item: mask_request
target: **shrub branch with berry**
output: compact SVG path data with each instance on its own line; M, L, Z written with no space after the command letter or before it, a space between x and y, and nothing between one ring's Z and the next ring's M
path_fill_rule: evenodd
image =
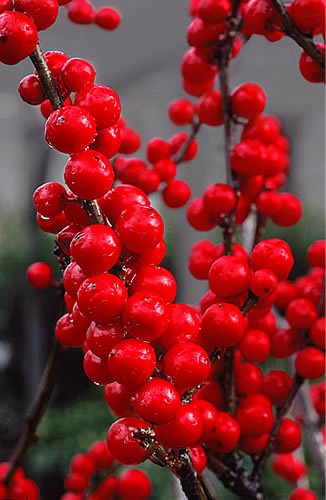
M111 7L96 8L87 0L0 0L0 62L11 66L29 57L36 71L22 79L17 90L24 101L39 108L45 120L45 138L49 146L69 156L64 167L64 185L51 181L37 188L33 197L39 229L54 236L55 252L63 279L55 282L50 265L38 261L27 268L27 278L33 287L42 289L53 286L62 291L66 312L57 321L53 348L16 449L5 463L0 464L0 499L37 500L41 495L35 482L25 476L20 464L37 438L37 429L53 392L57 362L63 350L75 348L84 350L84 372L91 381L103 387L103 400L117 418L108 430L107 442L97 441L87 451L72 458L62 500L145 499L151 495L151 482L144 472L134 467L116 475L122 465L134 466L148 460L169 470L179 479L185 495L192 500L216 499L218 494L207 482L205 470L209 469L224 486L242 499L264 500L263 472L267 461L272 455L272 471L294 485L290 500L316 500L314 491L300 486L307 475L307 466L301 452L302 433L306 434L310 456L322 479L324 474L323 419L325 408L325 388L323 382L306 383L323 377L325 368L325 303L324 299L325 241L314 241L308 249L309 273L293 281L288 280L294 261L289 243L278 238L263 239L267 220L282 228L296 224L302 216L302 204L294 194L282 191L290 165L289 144L276 117L264 114L267 98L262 86L249 81L232 90L229 79L230 64L254 34L275 42L287 35L303 49L299 59L299 71L308 82L323 83L325 78L324 45L315 39L325 33L325 0L294 0L286 5L279 0L191 0L187 39L190 47L181 61L182 87L190 97L177 99L169 104L168 113L173 125L190 128L165 139L156 136L146 144L146 158L132 156L141 148L141 136L122 119L120 98L112 88L95 82L96 71L90 62L55 51L41 52L38 33L55 23L60 7L67 9L68 19L77 24L95 24L103 29L114 30L120 25L120 14ZM196 306L175 302L177 286L173 273L161 265L166 252L163 218L151 203L150 194L159 193L167 207L174 209L187 205L186 220L195 231L220 231L224 242L216 245L209 240L198 240L189 251L189 271L195 279L206 281L208 290ZM199 132L206 126L223 128L226 182L207 185L201 197L192 198L191 187L177 176L184 163L196 159ZM271 368L275 359L288 360L288 370L266 370L262 364L268 360ZM248 219L255 221L252 234L248 235Z

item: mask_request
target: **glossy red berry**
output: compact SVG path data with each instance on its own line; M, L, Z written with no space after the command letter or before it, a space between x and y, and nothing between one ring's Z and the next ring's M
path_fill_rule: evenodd
M103 325L98 325L94 322L91 323L87 330L86 335L87 343L89 348L92 352L98 356L103 358L107 356L115 345L119 342L124 338L125 334L122 322L119 320L115 320L110 323Z
M131 205L122 212L116 222L115 228L123 246L136 253L144 253L148 248L155 247L163 237L164 233L164 224L162 218L157 211L153 208L146 207L141 205Z
M150 207L150 202L148 198L144 192L137 187L126 184L122 184L116 186L106 194L101 202L101 207L103 211L113 224L115 224L122 212L130 206L141 205L146 207Z
M130 416L134 414L134 411L130 403L130 399L135 389L128 385L122 384L117 383L119 382L113 382L106 385L104 389L104 398L105 402L110 409L113 413L115 415L119 417L126 416Z
M155 377L139 387L131 398L131 403L138 416L149 422L157 424L164 424L170 422L175 416L181 406L180 395L172 383L160 378Z
M108 357L108 368L113 378L121 384L129 384L135 386L142 384L152 375L156 364L156 357L154 349L147 343L141 340L135 339L125 339L114 346Z
M123 308L127 299L127 291L122 281L118 278L110 274L99 274L85 280L79 288L77 296L77 303L82 313L91 320L101 324L108 323L121 314Z
M304 298L296 298L290 302L286 309L285 316L291 328L301 330L308 330L312 325L318 316L318 312L316 306L310 301Z
M224 303L219 303L211 305L204 313L202 320L202 333L212 346L220 348L224 348L236 345L241 339L245 331L246 325L246 321L238 308L232 304Z
M203 383L208 377L210 369L210 364L209 357L205 350L197 344L192 342L183 342L174 345L166 352L164 359L164 371L167 376L171 377L177 387L181 390L185 390Z
M71 472L80 474L86 476L84 477L88 477L92 476L95 471L95 465L93 461L88 455L84 453L79 453L81 454L74 455L70 463Z
M300 426L294 421L288 418L284 418L281 422L277 434L276 438L275 453L289 453L294 451L300 446L301 442L301 433Z
M20 82L18 88L19 93L22 99L26 102L31 105L38 105L42 103L45 99L45 97L43 89L38 76L32 74L24 77Z
M114 180L114 172L111 164L103 154L93 150L86 150L75 154L66 162L64 173L64 178L67 185L73 192L77 196L83 199L89 200L99 198L105 194L112 187Z
M209 23L218 23L222 22L230 11L230 4L228 0L201 0L199 4L198 11L198 16L206 22Z
M216 217L211 216L211 215L206 209L203 203L203 198L194 198L189 205L187 211L187 219L190 225L195 229L199 231L208 231L216 227L217 223Z
M90 63L84 59L78 58L71 58L66 61L62 67L61 72L61 78L64 85L69 91L73 92L77 92L82 89L84 85L89 84L93 84L96 74L94 67Z
M294 0L291 4L290 14L294 22L303 33L311 33L315 32L318 28L322 28L325 24L325 2L322 0L313 0L308 2L307 0Z
M41 4L38 0L15 0L15 10L22 12L30 17L34 22L38 30L39 31L48 29L55 22L58 15L59 9L58 0L42 0Z
M262 388L262 392L266 395L273 405L279 406L284 402L288 395L290 389L292 385L293 381L292 377L284 371L278 370L273 370L265 375Z
M271 352L274 357L282 359L287 357L295 353L299 349L301 345L300 338L295 330L282 328L280 329L272 335L271 344Z
M299 68L302 75L308 82L315 83L325 83L325 70L304 51L302 51L299 61ZM316 45L320 52L322 57L324 57L325 51L325 45L318 43Z
M261 269L254 272L251 277L250 284L250 288L254 295L261 298L265 298L274 292L277 288L278 284L278 280L275 274L271 270L267 269Z
M131 293L135 293L142 290L148 290L158 295L168 303L173 302L176 296L177 289L176 285L176 281L172 274L165 268L158 266L147 266L140 269L136 274L131 283Z
M162 347L167 349L177 343L187 341L195 341L196 338L199 332L200 322L199 316L195 308L184 304L169 304L167 308L168 320L167 326L163 334L160 338L159 342Z
M140 291L131 296L127 302L122 315L124 323L129 335L135 337L148 341L153 341L157 339L162 335L166 328L168 323L168 317L167 304L160 296L145 290L146 291Z
M216 70L215 66L207 63L203 57L198 49L194 48L190 48L184 55L182 60L181 69L182 75L184 79L192 83L197 84L204 84L210 81L214 78L216 74Z
M189 449L189 454L194 467L197 474L201 475L207 465L207 456L204 448L200 445L196 446Z
M121 111L121 106L119 97L114 90L103 85L86 85L78 92L75 98L75 105L87 110L95 118L96 122L97 128L102 129L114 125L120 117Z
M116 421L110 426L107 437L107 443L109 450L116 459L120 462L127 465L137 464L143 462L148 456L148 451L141 447L138 439L134 437L133 433L137 431L137 429L145 429L149 426L142 419L131 417L125 417Z
M174 178L176 174L177 170L177 166L175 162L174 162L168 158L161 158L163 159L159 160L154 164L153 169L159 176L161 181L168 181Z
M270 401L265 396L259 395L250 395L243 399L237 412L236 417L241 430L241 435L251 437L259 437L271 431L274 423L274 417Z
M88 454L92 460L95 465L97 469L106 470L110 468L114 461L113 457L109 451L107 446L105 442L101 441L95 441L88 450Z
M272 239L265 240L259 243L254 247L250 257L250 265L254 270L263 269L270 269L277 276L279 280L286 280L292 268L294 261L290 247L284 240L274 238Z
M119 239L114 231L108 226L107 226L97 224L88 226L74 236L71 242L70 249L71 256L83 270L87 274L97 274L110 269L116 264L120 256L121 250L121 245Z
M45 127L45 137L49 145L61 152L71 154L81 151L91 144L94 140L96 131L94 118L88 111L76 106L66 106L55 111L48 117Z
M95 20L95 24L104 29L111 31L116 29L120 25L121 21L121 17L119 12L115 9L111 7L103 7L96 11L94 22Z
M162 193L163 199L166 205L171 208L178 208L184 206L189 200L191 196L191 189L189 185L184 181L180 179L173 179L168 182L166 187L163 189Z
M236 373L236 385L237 389L240 394L245 396L251 394L255 394L261 392L262 387L264 378L262 370L256 365L252 363L241 363Z
M242 259L232 256L223 256L216 260L212 265L209 271L209 284L210 288L216 295L219 299L223 299L239 295L245 292L249 289L250 281L250 270L246 262Z
M162 444L170 448L182 448L195 445L199 441L203 428L200 414L188 404L183 404L176 414L173 420L168 423L159 426L155 426L154 428L157 440Z
M63 284L65 289L73 299L77 298L77 293L80 286L84 281L87 277L86 275L77 263L71 262L67 267L64 272L63 277Z
M27 57L35 50L38 40L38 34L37 29L33 21L29 16L17 11L7 11L0 14L0 61L5 64L12 65L16 64Z
M36 209L42 216L47 217L53 217L61 213L65 206L65 200L67 196L66 190L61 184L54 182L50 182L44 184L40 186L34 191L33 198L34 205Z
M265 147L260 141L248 139L249 140L243 140L234 146L231 152L230 159L230 163L232 168L237 174L250 177L260 175L264 173Z
M240 437L240 429L237 421L231 416L227 413L223 412L218 412L216 420L216 424L214 432L211 435L207 444L208 446L218 453L228 453L232 451L237 445Z
M269 336L265 332L258 330L248 330L242 338L240 344L240 353L244 356L246 360L253 362L262 362L267 360L270 354L271 350L271 344Z
M95 355L92 351L88 350L84 356L84 360L83 364L84 370L89 379L98 385L103 385L107 384L112 381L112 377L107 368L106 360L99 357Z
M323 352L318 349L314 347L306 347L300 351L297 355L295 362L295 368L297 372L300 376L309 380L318 378L324 375L325 371L325 356Z
M92 3L87 0L86 1L82 0L73 0L68 2L67 9L68 17L71 22L78 24L90 24L94 22L95 14L95 10Z
M43 262L35 262L28 267L26 271L26 275L27 279L31 285L35 288L42 289L48 288L53 282L52 268L47 263Z
M280 193L279 195L280 207L279 212L272 216L272 221L277 225L284 227L288 227L293 225L297 223L301 218L303 209L300 200L296 196L291 193Z
M212 126L217 126L222 125L223 121L223 112L221 92L215 90L211 90L202 94L198 102L197 111L200 122Z
M210 184L205 190L203 194L203 203L206 210L211 214L218 217L223 214L227 214L233 210L236 203L236 199L234 191L231 187L226 184Z
M232 112L238 116L250 120L255 118L264 111L266 104L266 95L262 87L256 83L252 83L246 82L235 89L231 96Z

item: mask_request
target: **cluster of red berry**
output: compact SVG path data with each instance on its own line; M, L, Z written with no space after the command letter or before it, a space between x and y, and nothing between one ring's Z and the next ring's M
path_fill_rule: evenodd
M109 451L104 441L97 441L91 445L87 452L78 454L72 457L70 464L70 472L65 481L65 490L67 491L61 498L61 500L83 500L93 482L92 492L87 498L90 500L107 500L113 498L117 500L148 500L151 493L151 483L147 474L139 469L130 469L123 471L119 478L114 474L119 465Z
M284 185L289 165L289 146L277 118L263 114L267 95L257 83L243 83L225 98L225 89L213 89L228 47L227 59L237 56L246 38L259 33L274 42L283 36L283 21L268 0L251 0L240 4L241 26L228 0L200 0L191 2L192 20L186 33L190 47L180 63L184 90L198 101L181 98L171 102L167 113L176 126L191 125L191 132L178 132L167 140L155 136L146 146L146 159L125 157L139 151L142 139L123 121L119 96L109 87L95 83L96 71L88 61L52 51L41 55L37 48L39 30L48 28L56 20L57 10L44 2L36 12L36 0L18 0L0 7L0 61L12 65L30 55L35 60L35 49L46 73L36 64L37 73L26 76L18 87L23 101L38 106L46 119L45 138L50 146L69 156L64 169L65 185L49 182L37 188L33 197L40 229L56 235L57 253L62 268L66 313L56 322L56 340L65 346L84 348L84 371L91 381L104 387L104 401L118 418L110 427L106 444L96 442L87 453L73 457L64 500L83 498L96 469L109 469L114 459L125 465L138 464L150 457L156 463L158 451L165 456L162 463L182 478L179 465L185 458L195 478L206 468L208 455L221 456L237 450L252 456L263 454L266 449L276 454L272 469L293 483L306 473L305 466L292 454L301 444L300 420L278 415L296 383L321 378L325 369L325 318L321 306L326 248L324 240L313 243L308 250L309 273L294 282L287 281L294 262L289 244L278 239L256 240L250 252L234 240L235 228L256 211L260 229L269 217L277 226L291 226L301 218L302 206L296 195L277 191ZM195 159L197 151L196 135L202 125L215 126L242 126L240 140L228 152L230 184L210 184L201 197L190 200L187 211L188 223L199 232L221 227L225 242L216 246L208 240L195 242L189 258L189 269L194 278L208 281L208 290L197 308L175 302L177 287L175 277L161 265L165 255L164 222L147 195L160 190L167 207L183 207L192 196L189 185L176 177L179 163ZM93 500L111 496L128 499L136 488L141 499L150 496L149 479L140 471L130 470L118 479L110 474L89 497ZM73 22L97 24L113 30L121 19L106 7L96 13L88 0L73 0L67 4L68 15ZM292 20L306 33L317 35L323 30L319 14L323 0L294 0L288 10ZM36 262L28 268L27 276L33 287L42 288L55 284L50 266ZM285 370L265 372L260 364L273 357L283 359L295 355L295 374L292 378ZM309 81L322 81L319 66L305 53L300 58L300 70ZM319 413L324 409L324 386L313 386L313 402ZM291 500L314 500L315 494L299 488L292 493ZM277 328L273 305L285 315L289 328ZM38 499L38 494L28 491L27 500Z
M38 500L40 497L40 493L39 489L37 485L33 480L26 477L22 468L18 467L14 472L11 479L9 487L4 484L4 480L7 474L10 467L10 464L6 462L2 462L0 465L0 499L3 500Z

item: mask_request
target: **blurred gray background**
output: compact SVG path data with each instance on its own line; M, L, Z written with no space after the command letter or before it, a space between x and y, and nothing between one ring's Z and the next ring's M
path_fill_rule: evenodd
M22 102L17 92L18 81L33 69L27 60L14 67L0 66L0 214L2 230L0 236L0 385L9 413L0 414L1 453L6 457L17 435L17 422L12 422L12 411L17 411L18 419L24 412L25 401L30 400L40 375L49 346L56 314L57 301L52 292L39 293L30 289L24 281L24 268L33 260L44 259L51 263L52 237L42 235L35 225L31 199L33 190L48 179L61 181L65 156L49 149L43 138L44 121L38 110ZM84 57L93 63L97 71L97 81L113 87L121 97L124 115L129 125L141 134L144 144L155 135L167 138L178 130L167 119L167 106L170 100L183 95L179 66L181 58L187 46L185 33L189 21L187 0L116 0L113 4L121 10L123 18L120 28L111 34L94 26L78 26L68 21L64 7L56 25L40 35L42 50L62 50L70 56ZM291 143L292 164L287 189L302 197L306 218L295 228L278 232L277 228L269 227L270 234L279 234L293 243L299 264L296 273L304 267L304 251L311 240L323 236L325 199L324 114L324 85L314 85L303 80L297 66L300 50L292 40L285 39L273 44L260 37L253 37L231 65L232 88L243 82L252 81L262 84L268 96L267 112L278 116ZM57 441L59 423L63 425L62 414L54 420L56 429L48 443L51 454L37 450L33 471L44 476L59 466L64 466L76 447L69 424L73 410L69 405L79 397L86 382L82 372L80 354L70 351L62 367L62 377L69 368L69 377L58 383L59 401L68 401L69 415L63 448ZM195 303L206 286L187 275L187 258L192 241L207 236L194 232L185 222L184 210L164 210L166 221L166 236L169 246L169 264L178 276L180 301ZM191 183L194 195L199 195L207 183L224 180L222 129L205 127L199 134L199 154L195 161L180 166L179 175ZM85 419L85 403L75 413ZM82 449L83 443L79 437L78 446ZM46 499L53 498L48 491ZM96 412L91 406L93 419ZM105 2L95 2L96 7ZM82 422L83 429L89 421ZM103 403L98 412L103 412Z

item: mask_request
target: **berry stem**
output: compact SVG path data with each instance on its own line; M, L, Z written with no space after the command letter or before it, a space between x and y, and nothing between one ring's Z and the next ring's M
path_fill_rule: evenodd
M196 137L200 129L201 125L201 123L197 121L192 122L192 127L191 132L186 140L180 149L174 157L173 160L176 164L181 164L184 160L184 158L189 146L194 138Z
M39 44L37 44L36 48L30 56L30 58L39 76L44 92L50 101L52 106L54 110L59 108L63 106L63 100L61 95L57 88L56 83L49 69Z
M285 34L291 38L313 59L321 68L325 69L325 61L323 55L316 46L310 37L305 35L300 31L291 18L285 6L281 0L270 0L275 9L282 18L283 26L283 30Z
M38 440L36 433L37 428L46 410L52 395L55 383L55 374L57 362L63 349L61 345L55 341L49 356L39 384L35 398L30 410L25 419L24 429L20 436L18 441L9 460L10 466L3 481L5 485L9 486L13 475L16 469L21 463L29 447Z
M276 419L267 444L263 451L255 463L251 475L251 479L255 481L259 480L261 476L266 462L269 457L273 451L277 435L281 422L283 418L287 413L290 409L295 398L299 390L304 382L304 378L296 374L295 374L293 383L288 395L282 406L278 409Z
M265 216L264 216L258 211L257 210L256 216L256 220L255 233L254 237L253 246L257 245L262 239L264 233L267 220Z

